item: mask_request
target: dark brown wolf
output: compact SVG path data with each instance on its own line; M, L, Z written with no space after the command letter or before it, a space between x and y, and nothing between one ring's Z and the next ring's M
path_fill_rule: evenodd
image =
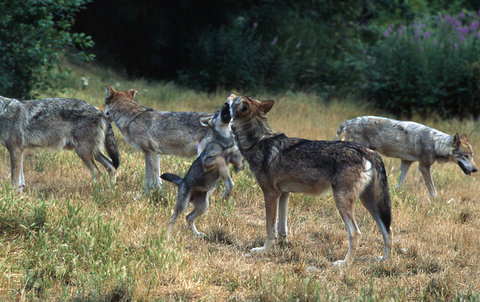
M11 167L11 185L20 192L25 185L23 170L23 149L32 148L73 149L89 169L93 180L95 180L95 170L99 170L95 163L95 159L104 166L113 180L115 170L119 164L119 155L112 128L109 122L102 111L82 100L72 99L53 98L38 100L21 101L0 96L0 144L4 145L10 153ZM111 159L101 154L104 147Z
M177 218L187 207L189 202L193 203L194 208L192 212L186 216L187 221L194 235L200 237L204 237L203 233L197 231L194 220L208 210L210 193L214 190L219 179L226 181L230 178L228 164L232 163L237 170L242 166L243 159L238 148L235 144L230 124L229 104L225 104L222 108L215 113L213 117L205 117L204 123L208 124L213 131L213 135L212 139L197 159L193 162L184 178L174 174L168 173L161 174L162 179L172 182L178 186L178 195L174 213L169 220L167 227L167 236L171 235L173 226ZM228 199L233 187L233 183L226 182L226 189L223 198Z
M379 259L387 259L390 247L391 204L386 174L383 162L378 153L363 146L349 142L317 141L288 137L269 128L265 115L274 105L274 100L259 101L249 97L232 95L228 99L233 124L232 128L237 143L242 154L248 163L264 194L266 211L266 226L267 234L264 247L251 249L252 253L264 252L271 248L275 239L275 228L278 206L278 232L281 241L287 237L287 211L290 192L313 194L319 194L329 189L333 191L335 204L348 230L349 248L344 260L336 261L335 265L349 264L353 261L361 233L354 218L353 207L358 197L377 223L383 236L384 244L384 255Z

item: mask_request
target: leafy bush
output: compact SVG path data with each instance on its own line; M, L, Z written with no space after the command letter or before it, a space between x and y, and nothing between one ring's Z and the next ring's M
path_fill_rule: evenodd
M425 114L435 112L442 116L478 116L480 112L480 15L469 12L464 12L455 17L440 14L436 16L419 20L410 25L390 26L383 33L382 38L363 54L364 64L361 71L364 76L364 94L379 107L397 114L409 116L414 113Z
M84 49L93 46L91 39L83 34L69 33L68 31L74 20L73 16L79 11L88 0L57 1L53 0L28 0L22 1L8 0L0 2L0 95L11 97L24 98L31 97L35 90L45 90L56 85L60 76L59 67L61 55L64 50L84 59L90 59L94 57L85 54L84 52L75 50L75 46Z

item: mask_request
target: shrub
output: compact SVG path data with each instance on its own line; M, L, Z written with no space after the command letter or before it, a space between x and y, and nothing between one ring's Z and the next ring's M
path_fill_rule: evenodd
M410 25L390 26L383 32L382 37L367 51L363 53L365 62L363 66L364 84L363 91L367 98L371 99L378 107L385 109L396 114L410 116L414 113L425 115L434 111L442 116L479 116L480 109L480 14L464 12L455 17L440 14L436 16L419 20Z
M0 95L19 98L31 97L35 90L45 90L56 85L60 76L59 64L61 60L61 55L64 50L84 59L92 59L93 57L75 49L75 46L84 49L93 46L91 39L83 34L69 33L68 31L74 20L73 17L77 11L81 9L88 0L57 1L53 0L28 0L22 1L9 0L0 2Z

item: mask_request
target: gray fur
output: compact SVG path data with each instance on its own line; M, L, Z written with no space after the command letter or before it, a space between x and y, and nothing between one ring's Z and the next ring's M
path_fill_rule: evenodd
M401 159L401 174L397 187L402 186L409 168L413 162L418 161L420 171L430 194L433 199L437 194L430 171L430 167L435 161L442 162L453 162L457 163L464 173L468 175L477 171L473 158L473 150L465 134L461 136L457 134L453 135L449 135L432 128L415 122L407 121L400 121L382 117L370 116L363 116L348 120L341 124L337 132L336 140L338 140L342 132L344 141L352 141L361 144L377 151L383 155Z
M214 114L213 118L208 117L206 122L213 131L212 139L207 145L198 158L193 162L184 178L174 174L168 173L161 174L162 179L175 183L178 187L178 195L174 213L169 220L167 227L167 236L171 235L173 226L177 218L186 208L190 201L194 206L194 210L186 216L187 221L192 231L195 236L205 236L197 230L193 221L208 210L210 193L215 189L217 183L220 178L226 181L226 190L223 196L224 200L229 198L233 186L233 182L227 182L230 178L227 165L231 163L238 169L242 164L243 158L235 144L232 132L230 126L230 118L227 120L221 116L222 111L228 113L229 107L225 105Z
M132 89L125 91L117 91L110 86L106 86L106 96L105 100L108 115L115 123L123 135L126 141L142 152L145 158L145 193L159 189L161 183L160 176L160 154L190 157L200 154L212 137L212 132L208 126L201 123L202 118L212 117L210 113L157 111L138 104L135 99L137 91Z
M11 168L11 184L20 192L25 185L23 170L23 149L30 148L73 149L89 169L93 180L95 180L95 170L99 170L95 163L94 159L100 162L106 169L113 179L114 171L119 166L119 155L111 126L102 111L84 101L75 99L50 98L41 100L19 101L19 100L0 97L0 144L4 145L10 152ZM112 160L104 156L100 151L105 147Z
M385 168L379 154L360 145L346 142L315 141L298 138L290 138L281 133L275 132L269 127L265 116L274 104L273 100L260 102L249 97L231 95L228 100L233 121L232 127L239 149L249 164L250 168L263 192L265 200L267 237L263 247L251 249L252 253L264 252L270 249L275 239L275 227L278 207L278 232L282 241L287 235L287 221L288 201L290 192L313 194L320 194L331 188L336 206L348 230L349 248L344 260L336 261L336 265L352 263L361 234L354 218L353 205L358 196L378 225L384 239L384 253L381 259L385 259L389 256L390 244L391 204Z

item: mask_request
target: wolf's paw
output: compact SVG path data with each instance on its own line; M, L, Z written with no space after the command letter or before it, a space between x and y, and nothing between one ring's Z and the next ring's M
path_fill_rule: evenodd
M198 230L195 234L194 232L194 237L197 239L204 239L206 236L206 234L202 232L198 232Z
M344 260L337 260L339 261L335 261L333 264L333 266L340 268L341 268L347 265L347 262Z
M266 253L268 249L264 246L261 247L253 248L250 250L250 253L245 254L245 257L250 258L248 257L253 257L255 255L262 255Z

